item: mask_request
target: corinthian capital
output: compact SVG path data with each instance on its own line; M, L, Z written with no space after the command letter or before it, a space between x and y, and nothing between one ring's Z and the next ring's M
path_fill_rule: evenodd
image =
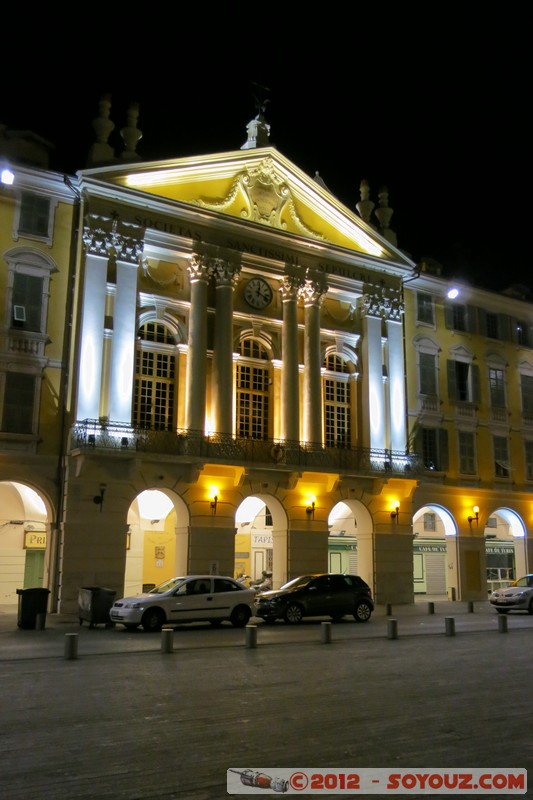
M305 306L320 305L323 300L328 288L327 280L324 274L316 271L308 270L304 286L300 289L300 295Z
M239 280L241 270L241 266L219 258L213 258L211 265L211 273L214 277L217 286L229 286L233 289Z
M296 275L290 274L286 274L280 280L279 292L281 293L282 301L297 300L299 292L305 283L304 279Z
M202 281L207 283L210 277L212 268L212 259L204 255L194 253L190 256L187 268L191 283Z
M112 246L112 219L95 215L88 215L84 226L82 238L88 255L104 256L107 257Z
M139 265L144 249L144 228L133 224L119 221L116 218L113 223L112 244L117 260L136 265Z

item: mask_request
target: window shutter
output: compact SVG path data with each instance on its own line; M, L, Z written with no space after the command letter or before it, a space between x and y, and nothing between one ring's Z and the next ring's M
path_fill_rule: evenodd
M471 333L477 333L478 329L477 308L473 306L467 306L467 331Z
M448 469L449 460L448 451L448 433L446 429L439 429L439 464L437 465L439 470L443 471Z
M485 309L478 308L478 317L479 333L482 335L487 336L486 312Z
M457 396L456 379L456 361L447 359L447 364L448 390L448 396L450 400L455 401Z
M480 376L479 365L472 364L470 368L471 369L472 385L472 398L474 403L479 403L481 395L480 394Z

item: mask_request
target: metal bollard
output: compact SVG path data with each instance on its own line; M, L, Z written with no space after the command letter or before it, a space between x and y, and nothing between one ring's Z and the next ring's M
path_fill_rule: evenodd
M434 602L428 602L428 614L433 615L435 612L435 606Z
M498 631L501 633L507 633L508 631L508 621L507 616L501 614L499 615L498 616Z
M73 660L77 659L78 653L78 633L66 633L65 636L65 640L64 653L65 659L69 660Z
M321 644L327 644L331 643L331 629L332 627L331 622L321 622Z
M167 654L173 652L173 640L174 630L171 628L162 628L161 633L161 652Z
M247 624L245 630L245 645L247 649L252 649L257 647L257 626L252 624Z
M446 636L454 636L455 634L455 619L452 617L446 617L445 620L445 630Z
M397 623L397 619L389 619L387 625L387 639L398 639Z
M469 601L468 604L468 612L470 613L474 613L474 603L473 601Z
M35 629L38 630L45 630L46 614L44 613L38 613L40 614L36 614L36 620Z
M386 606L386 614L387 616L391 616L392 614L392 604L388 603Z

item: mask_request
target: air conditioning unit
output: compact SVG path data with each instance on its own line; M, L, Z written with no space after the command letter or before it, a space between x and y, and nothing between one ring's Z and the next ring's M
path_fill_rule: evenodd
M25 306L19 305L13 305L13 317L14 321L19 322L25 322L26 320Z

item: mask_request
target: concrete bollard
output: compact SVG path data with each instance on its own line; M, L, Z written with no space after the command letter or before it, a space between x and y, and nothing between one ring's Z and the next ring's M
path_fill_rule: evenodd
M446 636L454 636L455 634L455 619L452 617L446 617L445 620L445 630Z
M387 616L391 616L392 614L392 604L388 603L386 606L386 614Z
M65 636L65 640L64 653L65 659L69 660L73 660L77 659L78 653L78 633L66 633Z
M474 603L473 601L469 601L468 604L468 612L470 613L474 613Z
M46 618L46 614L44 613L38 613L40 614L36 614L36 620L35 629L38 630L44 630L45 628Z
M331 630L332 626L331 622L321 622L321 644L327 644L331 643Z
M167 654L173 652L173 640L174 630L171 628L162 628L161 633L161 652Z
M257 626L252 624L247 624L245 630L245 646L249 649L253 649L257 647Z
M499 616L498 614L498 631L501 633L507 633L508 631L508 620L506 615L504 615L500 614Z
M397 619L389 619L387 625L387 639L398 639Z
M435 606L434 602L428 602L428 614L433 615L435 612Z

